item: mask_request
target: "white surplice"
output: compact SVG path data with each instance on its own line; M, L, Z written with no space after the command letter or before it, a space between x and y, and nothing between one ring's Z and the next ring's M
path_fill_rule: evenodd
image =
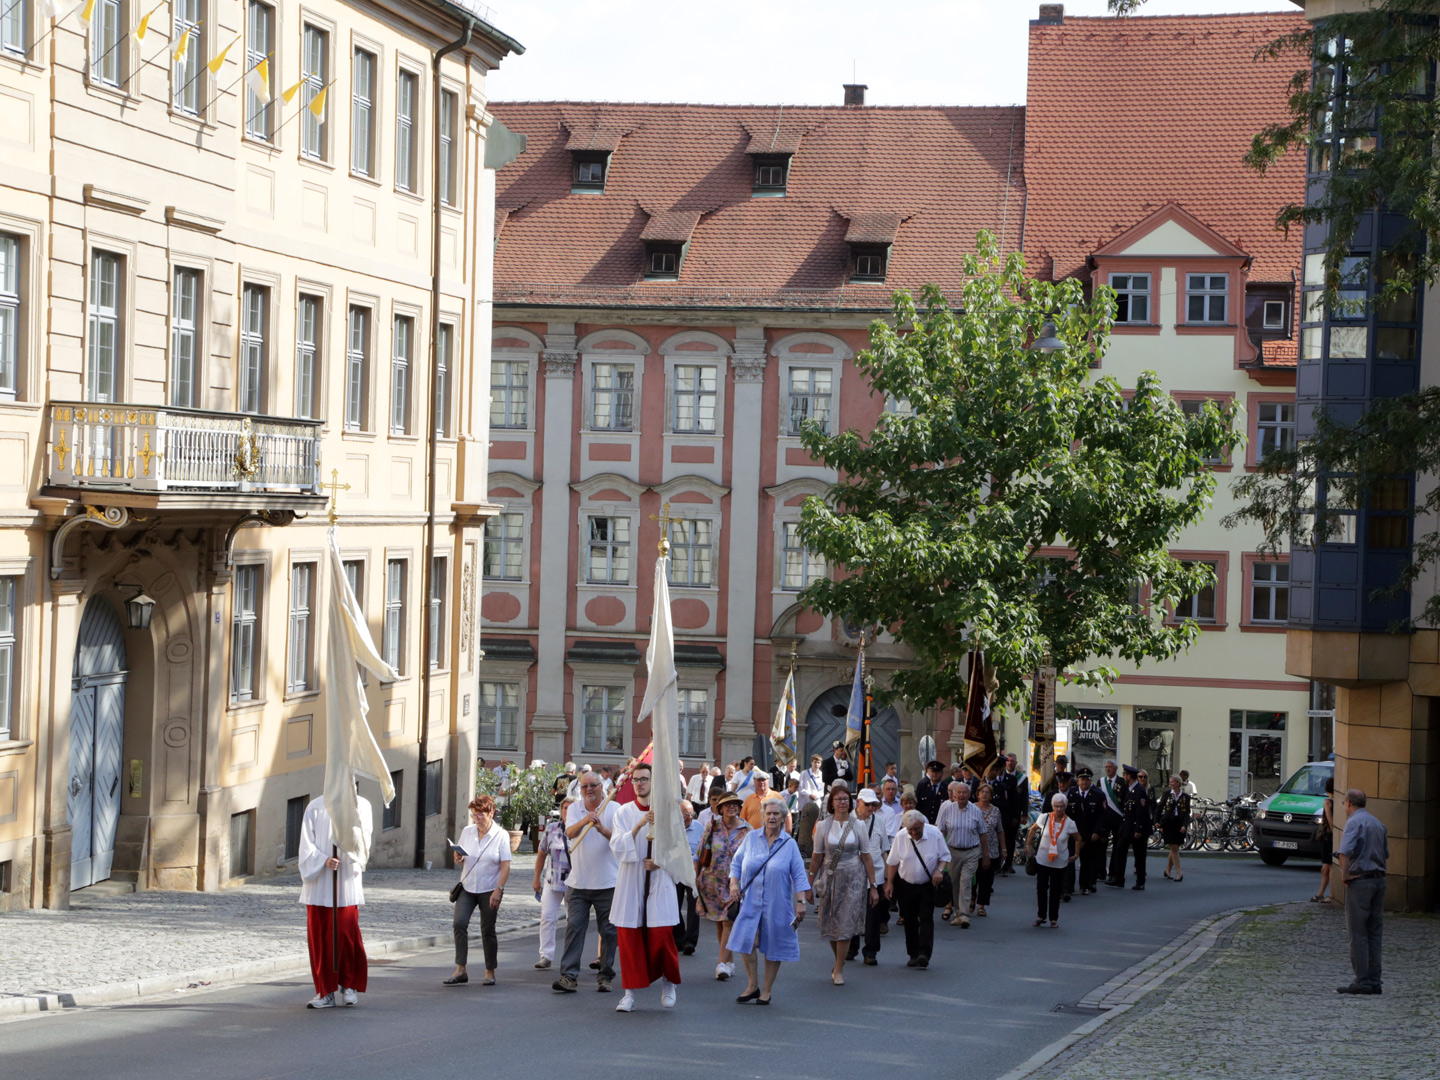
M324 864L332 854L331 822L322 796L312 800L307 807L303 818L298 859L302 883L300 899L301 904L329 907L333 905L332 881L335 875ZM342 850L339 855L341 863L339 870L340 906L364 905L363 882L364 865ZM364 850L369 851L373 824L372 808L367 799L357 796L360 826L363 832Z
M630 833L646 812L635 802L620 805L615 815L610 845L617 858L619 865L614 894L610 910L610 921L617 927L639 928L642 924L641 905L645 876L646 831L643 827L636 837ZM671 927L680 922L675 883L671 875L658 867L650 875L649 901L644 924L649 928Z

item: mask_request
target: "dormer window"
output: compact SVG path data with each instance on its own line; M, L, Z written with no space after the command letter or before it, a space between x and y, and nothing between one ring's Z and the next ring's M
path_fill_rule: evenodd
M674 243L664 243L652 242L646 244L645 261L645 279L652 280L677 279L683 255L683 245Z
M572 193L604 193L608 167L609 151L572 151L573 164Z
M786 193L790 155L753 155L754 172L753 195L757 197L783 197Z
M850 280L854 282L885 282L888 261L889 245L875 244L851 244L851 265Z

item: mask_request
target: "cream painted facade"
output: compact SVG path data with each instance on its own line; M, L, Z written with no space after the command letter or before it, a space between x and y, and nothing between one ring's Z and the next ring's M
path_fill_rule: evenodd
M21 0L22 39L0 45L0 247L0 319L16 374L0 387L0 637L0 705L0 907L66 907L72 886L111 876L149 887L214 890L239 877L293 869L296 809L322 790L325 751L323 658L330 590L323 483L339 481L340 542L376 642L399 660L398 682L368 681L370 720L401 790L391 815L368 784L376 814L374 866L413 863L424 773L433 781L424 819L423 855L438 859L445 835L461 826L473 786L480 543L486 514L491 248L494 172L487 165L486 73L520 45L451 2L172 0L153 14L143 41L132 36L144 6L96 1L90 28L71 12L56 25ZM155 601L149 629L128 629L125 603L141 593ZM263 59L272 100L267 109L241 79ZM324 87L321 117L304 107ZM170 60L191 23L184 61ZM215 73L204 63L231 45Z
M1309 683L1286 673L1285 610L1275 608L1267 578L1288 563L1264 561L1254 554L1262 539L1258 527L1227 529L1220 523L1237 505L1229 487L1237 475L1257 462L1262 418L1287 418L1293 433L1294 369L1262 367L1246 325L1247 295L1267 288L1249 281L1250 258L1174 205L1160 209L1094 254L1094 283L1115 285L1117 275L1145 301L1146 317L1118 323L1097 375L1110 376L1129 389L1144 370L1156 371L1165 390L1181 402L1236 401L1243 409L1236 423L1248 440L1215 468L1217 484L1211 509L1170 548L1176 556L1216 564L1218 577L1212 605L1205 598L1194 612L1202 630L1193 648L1171 661L1139 666L1118 662L1119 679L1109 694L1077 687L1057 686L1056 702L1090 712L1082 726L1101 737L1080 748L1082 762L1095 767L1107 756L1148 769L1152 778L1188 769L1201 795L1218 800L1254 790L1267 794L1313 755ZM1224 275L1224 316L1197 325L1189 317L1188 277ZM1025 747L1024 717L1007 720L1007 745ZM1270 287L1285 309L1277 339L1290 329L1292 295ZM1256 596L1256 565L1262 583ZM1102 713L1114 721L1113 735Z

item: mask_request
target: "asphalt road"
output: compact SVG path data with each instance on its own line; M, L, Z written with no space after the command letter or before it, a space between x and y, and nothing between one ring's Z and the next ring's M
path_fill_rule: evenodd
M599 995L582 972L580 993L560 996L549 988L556 971L534 971L535 940L530 932L502 937L497 987L442 988L440 981L451 969L448 949L427 950L388 966L372 966L369 991L356 1008L313 1012L302 1007L314 992L306 978L232 987L130 1006L73 1010L0 1024L0 1075L9 1080L202 1078L206 1080L377 1080L581 1076L634 1079L785 1077L789 1080L829 1080L841 1070L878 1073L902 1062L929 1063L949 1078L993 1080L1087 1019L1053 1010L1076 1000L1210 914L1237 907L1302 899L1315 890L1318 863L1302 862L1269 869L1253 858L1189 858L1185 880L1175 885L1160 877L1164 859L1150 859L1151 882L1144 893L1106 889L1062 907L1060 929L1033 928L1034 882L1022 874L1002 880L988 918L973 920L971 930L937 926L936 953L929 970L906 969L902 930L892 925L875 968L847 965L845 987L829 983L830 954L809 917L801 930L801 961L783 965L770 1009L734 1004L744 980L714 981L715 941L703 925L701 948L681 963L685 978L675 1010L660 1010L658 987L640 992L635 1013L615 1014L619 993Z

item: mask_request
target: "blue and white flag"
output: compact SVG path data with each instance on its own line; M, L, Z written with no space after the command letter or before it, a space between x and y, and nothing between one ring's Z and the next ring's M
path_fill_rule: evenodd
M846 722L847 728L845 739L847 746L856 742L862 738L864 721L865 703L863 680L863 667L864 655L862 646L858 652L854 673L851 693Z
M796 700L794 682L794 673L792 669L788 674L780 703L775 716L770 735L771 745L777 764L788 770L797 760L796 745L797 738L796 719Z

